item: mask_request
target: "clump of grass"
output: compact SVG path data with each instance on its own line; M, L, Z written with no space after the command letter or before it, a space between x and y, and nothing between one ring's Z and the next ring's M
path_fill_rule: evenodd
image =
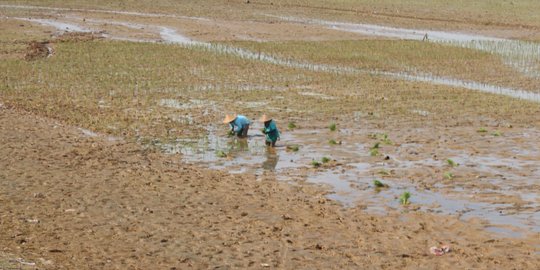
M400 204L404 205L408 205L410 204L410 200L409 200L411 196L412 195L408 192L405 192L400 195L399 200Z
M452 180L454 178L454 174L450 172L445 172L444 174L444 178L449 179L447 180Z
M488 132L486 128L482 127L478 129L477 132L480 133L487 133Z
M378 174L386 176L392 175L390 174L392 173L384 169L382 169L378 171Z
M327 157L323 157L321 160L322 163L327 163L331 161L331 159Z
M219 150L216 152L216 156L220 158L224 158L227 157L227 153L223 152L225 151Z
M330 139L328 143L331 145L335 145L338 144L334 139Z
M390 187L388 185L383 183L380 181L375 179L374 181L373 179L373 183L376 188L386 188Z
M448 165L452 167L456 167L460 164L457 163L451 159L448 159L446 160Z
M492 134L492 135L497 137L502 135L503 134L499 131L494 131Z
M379 152L377 148L373 148L371 149L370 150L370 156L378 156L379 154Z
M319 162L315 160L312 160L311 165L316 168L321 166L322 164Z
M232 131L230 131L226 134L230 137L235 136L235 132L231 130Z
M287 150L295 152L299 151L299 146L297 145L288 145L286 148Z
M336 131L337 127L335 123L331 123L329 126L330 131Z
M289 130L293 130L293 129L297 128L296 124L293 122L289 122L287 127L288 127Z
M371 149L379 149L380 147L380 142L378 142L374 144Z

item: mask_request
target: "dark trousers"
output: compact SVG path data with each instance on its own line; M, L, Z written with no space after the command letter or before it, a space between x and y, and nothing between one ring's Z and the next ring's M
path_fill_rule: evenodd
M248 133L249 128L249 124L245 125L244 125L242 129L237 133L237 136L241 138L246 138Z
M276 141L267 141L265 142L266 146L270 146L275 147Z

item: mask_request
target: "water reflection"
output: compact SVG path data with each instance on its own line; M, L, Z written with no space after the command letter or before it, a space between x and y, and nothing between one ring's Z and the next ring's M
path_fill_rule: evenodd
M234 139L230 141L226 144L228 144L229 153L235 153L244 152L248 152L249 150L249 146L247 138L234 138Z
M275 148L271 147L267 147L267 151L265 157L266 158L264 162L262 164L262 168L265 170L271 171L275 171L277 165L279 160L279 156L276 151Z

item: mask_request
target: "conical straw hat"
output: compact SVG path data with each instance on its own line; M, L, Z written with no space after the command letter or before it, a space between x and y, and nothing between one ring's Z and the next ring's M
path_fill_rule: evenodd
M224 121L223 119L223 123L229 123L233 121L234 119L235 121L236 116L230 115L226 115Z
M271 120L273 119L267 116L268 115L264 115L260 118L260 122L266 122Z

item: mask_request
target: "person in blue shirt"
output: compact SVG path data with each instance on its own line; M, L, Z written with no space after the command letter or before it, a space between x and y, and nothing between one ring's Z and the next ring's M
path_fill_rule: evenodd
M249 129L250 121L248 118L242 115L238 115L234 116L230 115L226 115L225 120L224 118L223 123L229 124L231 128L231 133L235 133L237 137L242 138L246 138Z
M280 138L280 134L275 122L271 117L270 119L267 115L263 115L260 120L260 121L264 123L264 127L262 131L266 136L265 137L266 142L265 142L267 146L275 147L276 141Z

